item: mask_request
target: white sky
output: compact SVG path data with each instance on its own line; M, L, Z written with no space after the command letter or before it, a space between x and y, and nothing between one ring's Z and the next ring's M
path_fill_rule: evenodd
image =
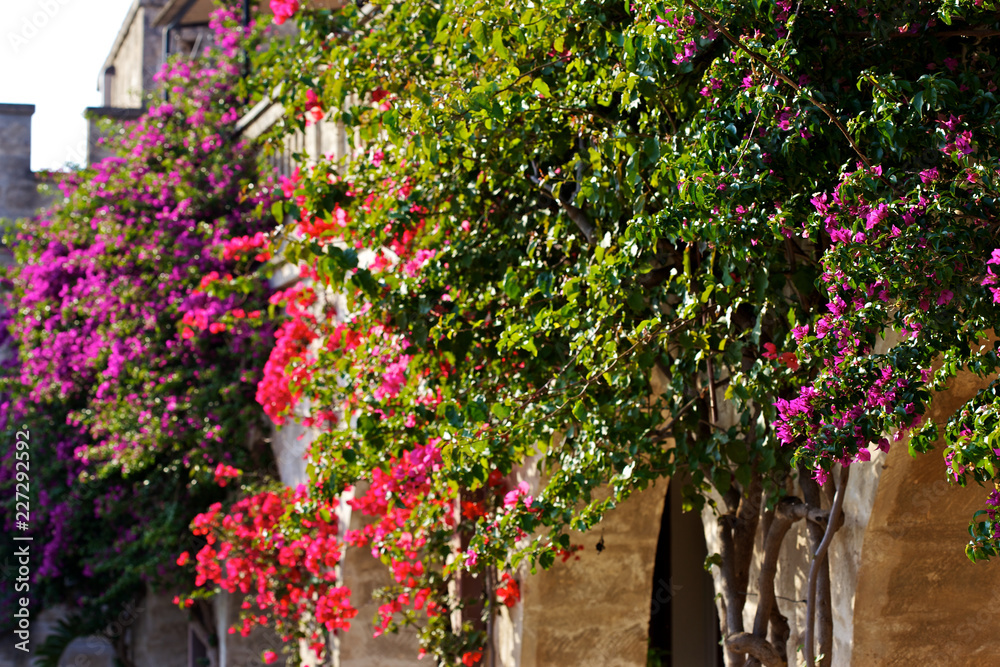
M86 106L100 106L102 100L97 90L98 77L132 0L0 0L0 103L35 104L36 108L32 121L32 170L61 168L68 163L83 164L86 156L86 124L82 114Z

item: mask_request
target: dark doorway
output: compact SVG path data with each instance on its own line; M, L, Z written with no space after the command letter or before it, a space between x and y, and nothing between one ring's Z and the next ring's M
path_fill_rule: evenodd
M667 491L662 515L651 592L648 667L721 667L724 663L712 576L703 568L707 554L701 517L698 512L682 512L681 482L673 479Z

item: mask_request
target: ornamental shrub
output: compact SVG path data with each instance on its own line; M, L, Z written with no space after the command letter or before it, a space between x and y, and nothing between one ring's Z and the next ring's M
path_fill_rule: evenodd
M126 124L109 142L114 155L84 170L60 175L52 205L8 234L17 262L8 272L6 325L16 357L7 364L0 424L13 444L15 431L30 432L30 528L33 555L30 599L37 608L65 602L78 614L77 633L99 632L150 586L176 587L187 575L175 565L176 554L198 544L187 528L196 514L238 492L240 485L222 486L241 472L241 482L265 481L275 472L254 392L272 342L272 328L263 316L270 290L262 279L234 281L231 274L256 262L253 256L223 251L223 246L270 229L271 191L252 145L230 139L241 108L237 91L242 32L230 11L214 15L215 44L199 61L173 60L158 77L170 100L153 102L138 121ZM15 533L13 448L6 450L0 472L7 533ZM2 588L4 623L11 623L15 587ZM11 563L14 543L6 540L0 559Z
M663 477L683 477L686 506L718 512L723 552L716 559L728 664L784 664L789 658L772 579L761 582L755 627L744 629L743 610L758 526L767 525L766 557L774 558L790 525L805 518L814 559L803 657L833 656L828 561L820 551L836 527L849 469L894 446L943 452L942 473L958 484L992 485L971 524L967 555L974 560L997 556L998 368L996 333L1000 280L996 206L1000 177L995 42L1000 31L997 2L716 1L483 3L460 0L404 2L316 12L287 3L301 33L258 54L254 81L287 109L277 135L324 117L344 124L355 152L340 164L325 158L284 183L283 213L297 222L284 237L284 258L311 280L274 297L290 309L258 395L273 420L287 419L294 404L311 405L310 494L329 499L362 481L371 487L357 502L378 516L372 535L353 536L399 572L377 624L418 623L424 648L445 665L480 661L495 608L511 599L508 573L525 561L545 567L573 549L566 530L589 530L608 508ZM941 425L926 418L930 402L961 371L993 382ZM445 582L476 574L487 582L480 600L449 596ZM513 484L509 474L535 460L544 472L541 489ZM429 463L416 484L403 483L414 457ZM440 623L441 611L463 613L463 624ZM833 509L822 509L821 486L834 494Z

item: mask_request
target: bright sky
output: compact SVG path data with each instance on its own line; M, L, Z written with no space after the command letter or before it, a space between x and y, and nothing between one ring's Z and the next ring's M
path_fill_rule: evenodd
M61 168L68 163L83 164L86 154L86 123L81 114L87 106L100 106L102 100L97 90L98 77L120 27L133 0L3 0L0 4L0 103L33 104L37 106L32 121L32 170Z

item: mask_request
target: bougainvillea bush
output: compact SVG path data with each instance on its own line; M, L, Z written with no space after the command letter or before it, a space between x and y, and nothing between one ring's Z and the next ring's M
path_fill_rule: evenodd
M178 553L198 543L187 528L194 516L241 487L226 482L240 472L261 484L273 466L255 393L273 338L266 316L268 293L266 280L231 278L259 260L240 250L245 240L272 227L270 192L251 145L230 139L241 108L234 87L239 82L242 32L231 13L215 15L216 43L199 61L172 61L158 76L170 100L156 99L143 117L112 136L107 147L114 155L84 170L61 175L50 206L32 219L21 221L8 239L18 262L7 272L12 285L5 305L14 358L9 359L2 420L12 439L14 430L30 431L31 509L28 534L33 535L32 604L68 603L86 623L81 631L95 631L119 617L128 602L142 597L147 585L177 585L183 575L174 562ZM14 534L12 460L2 466L3 503L11 502L4 529ZM10 605L15 590L4 586L3 602Z
M279 424L299 405L318 435L310 448L310 502L327 502L354 486L354 508L371 515L371 526L343 537L386 561L394 578L376 626L380 632L405 622L419 625L423 647L443 665L481 662L499 604L517 604L520 563L548 565L573 553L566 529L587 530L608 508L660 478L684 474L686 504L718 510L722 550L717 559L728 665L786 663L788 630L770 579L762 580L753 628L743 628L750 559L773 559L793 521L806 519L812 551L804 659L832 660L829 561L823 553L836 526L849 469L894 446L943 451L942 473L959 484L984 483L983 510L972 519L967 554L975 560L997 555L997 390L992 384L941 425L924 418L931 399L960 371L996 378L994 332L1000 300L1000 256L996 204L1000 179L996 47L1000 16L995 2L716 2L404 2L325 10L274 0L276 18L298 21L299 34L258 54L253 81L288 112L276 135L325 118L345 124L354 152L339 162L330 157L284 181L282 260L298 266L304 281L273 298L288 311L257 394L265 410ZM259 576L255 622L285 618L279 577ZM510 473L537 460L544 481L535 493ZM483 594L455 595L474 576ZM322 626L291 635L322 639ZM347 610L324 627L339 632ZM760 523L769 535L754 545ZM824 488L835 500L824 510Z

